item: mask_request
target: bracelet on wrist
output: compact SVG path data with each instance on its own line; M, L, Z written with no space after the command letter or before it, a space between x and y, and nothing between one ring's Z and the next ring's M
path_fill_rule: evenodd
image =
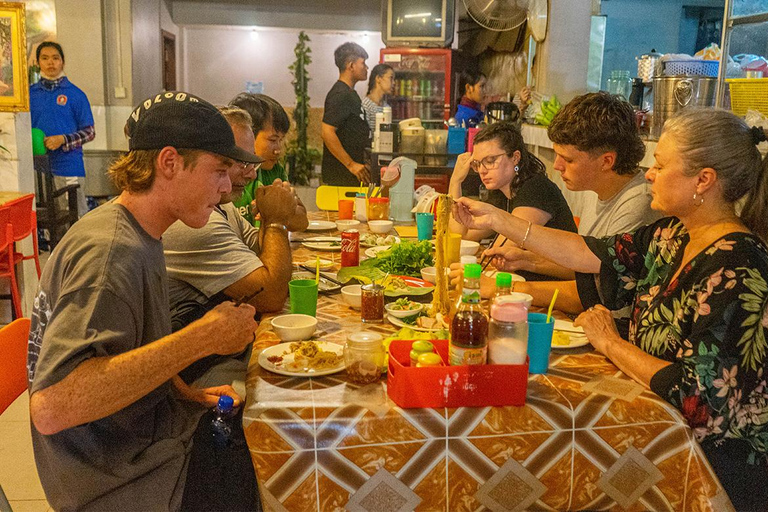
M264 228L274 228L279 229L285 232L287 232L287 226L284 224L279 223L275 222L272 222L265 225Z
M532 221L528 221L528 225L523 238L519 245L520 249L524 249L525 244L529 236L531 229L532 225Z

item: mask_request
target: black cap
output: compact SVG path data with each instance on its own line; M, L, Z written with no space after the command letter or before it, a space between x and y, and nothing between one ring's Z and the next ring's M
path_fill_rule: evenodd
M135 108L127 121L126 132L129 137L129 150L142 150L161 149L168 146L180 149L196 149L210 152L239 161L253 163L263 162L262 158L237 146L232 129L227 121L214 105L185 92L168 91L147 99Z

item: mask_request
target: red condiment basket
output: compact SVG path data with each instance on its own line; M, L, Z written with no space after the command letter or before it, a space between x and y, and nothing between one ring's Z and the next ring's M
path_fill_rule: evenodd
M389 361L387 387L389 396L399 407L406 408L474 407L497 406L521 406L525 404L528 379L528 364L514 365L445 366L416 368L410 366L410 352L413 341L407 340L392 340L389 349ZM449 342L445 340L430 340L445 363L448 359Z

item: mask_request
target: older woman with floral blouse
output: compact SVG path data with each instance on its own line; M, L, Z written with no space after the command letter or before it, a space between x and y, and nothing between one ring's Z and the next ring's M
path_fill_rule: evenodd
M620 338L608 309L600 304L576 318L594 347L613 361L620 369L680 409L691 427L737 510L768 510L768 313L768 251L764 242L768 236L768 157L762 161L756 145L766 138L762 130L748 127L743 121L727 111L687 109L666 123L655 153L656 164L645 175L652 185L653 208L670 216L633 232L600 239L585 237L533 225L483 203L459 198L453 216L466 227L497 230L514 242L578 272L598 274L603 304L611 309L632 306L629 340ZM736 202L744 199L740 217L736 212Z

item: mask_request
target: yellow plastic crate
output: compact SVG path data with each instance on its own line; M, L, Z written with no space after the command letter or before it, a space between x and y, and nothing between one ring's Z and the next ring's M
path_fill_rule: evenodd
M727 79L730 88L731 102L731 110L736 114L740 116L744 116L748 110L757 110L768 117L768 78L741 78L739 79Z

